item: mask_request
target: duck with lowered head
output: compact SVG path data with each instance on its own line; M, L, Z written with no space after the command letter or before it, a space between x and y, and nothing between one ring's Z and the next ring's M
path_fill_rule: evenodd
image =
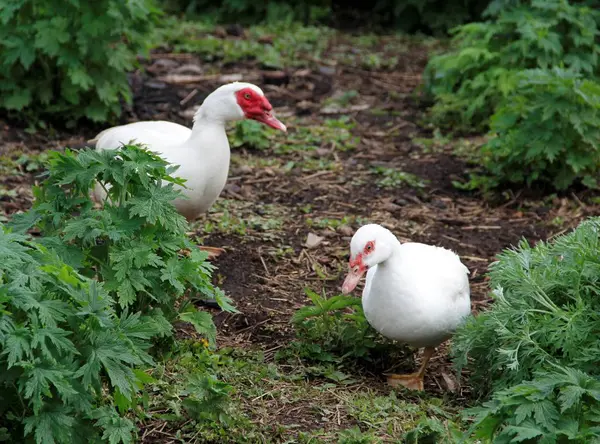
M411 389L423 390L423 377L428 363L437 346L449 338L470 313L470 293L468 276L469 272L455 253L444 248L413 242L401 244L392 232L378 224L368 224L358 229L351 240L350 270L342 286L343 294L349 294L356 286L366 272L366 281L362 296L362 305L366 319L379 333L390 339L406 343L411 346L424 349L422 364L417 372L403 375L395 374L388 375L388 383L393 386L401 385Z
M226 122L247 119L251 119L285 132L287 127L274 116L272 106L259 87L251 83L235 82L221 86L208 95L194 116L192 129L176 123L165 121L142 121L114 127L104 130L91 140L97 150L116 149L126 143L140 143L146 145L148 149L158 154L171 165L180 165L173 175L186 180L185 187L181 189L186 199L176 199L173 203L176 208L188 221L192 221L211 207L224 188L228 175L230 160L230 148L225 129ZM107 195L101 185L97 184L94 190L94 197L101 204ZM213 256L220 254L223 249L208 247L200 247Z

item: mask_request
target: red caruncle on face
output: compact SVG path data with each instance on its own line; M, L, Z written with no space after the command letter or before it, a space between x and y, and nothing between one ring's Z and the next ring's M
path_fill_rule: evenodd
M267 98L254 90L254 89L248 87L241 89L235 93L237 102L244 113L246 118L258 121L273 128L286 132L286 126L274 116L272 112L273 108Z

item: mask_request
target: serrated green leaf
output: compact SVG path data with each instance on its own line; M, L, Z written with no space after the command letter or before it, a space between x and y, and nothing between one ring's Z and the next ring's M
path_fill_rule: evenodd
M505 428L504 432L512 436L511 442L521 442L538 437L539 436L543 436L545 432L542 430L532 425L530 426L509 426Z
M191 323L199 334L204 335L208 339L210 343L214 345L216 340L216 328L212 319L210 313L202 311L193 311L189 312L180 313L179 318L183 321Z

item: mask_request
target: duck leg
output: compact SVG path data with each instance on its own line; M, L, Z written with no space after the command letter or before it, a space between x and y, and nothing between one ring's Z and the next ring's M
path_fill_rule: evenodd
M202 246L198 246L200 250L208 252L208 259L213 259L217 257L221 254L225 252L225 250L221 248L216 247Z
M435 350L435 347L426 347L424 350L422 364L417 372L409 374L391 374L387 375L387 381L390 386L396 387L400 385L412 390L424 390L424 384L423 379L426 367Z

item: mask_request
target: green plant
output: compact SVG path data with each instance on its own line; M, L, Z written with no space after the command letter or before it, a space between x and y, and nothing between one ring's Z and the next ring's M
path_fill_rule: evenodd
M115 150L97 151L88 149L75 153L68 150L63 153L53 152L49 154L47 179L34 190L35 202L31 211L14 219L13 226L22 231L35 225L43 235L40 242L58 252L65 261L84 275L98 279L116 302L119 312L141 312L152 317L158 329L167 335L172 331L170 322L178 318L193 323L197 330L213 342L215 335L215 329L210 313L195 310L189 299L195 293L214 299L226 310L234 310L220 289L212 286L210 278L213 267L205 260L207 256L187 239L185 220L170 202L181 195L175 187L183 185L183 181L169 176L175 169L158 156L142 148L132 145ZM90 190L99 181L108 193L101 209L96 208L90 196Z
M98 442L101 438L112 443L130 443L136 430L132 420L120 416L115 408L116 399L130 400L147 378L141 368L152 365L152 359L147 352L151 338L162 331L149 317L124 312L120 316L114 311L111 297L101 284L84 277L59 259L51 250L20 235L11 233L0 226L0 367L0 424L5 425L4 435L10 430L10 442L19 442L29 435L37 444Z
M254 2L247 0L221 0L217 1L199 0L167 0L167 10L189 14L200 13L204 16L208 16L214 21L226 23L239 23L246 25L261 23L271 24L288 23L301 20L305 24L336 24L346 22L352 23L360 20L360 24L378 28L385 27L410 32L425 30L429 32L444 33L450 28L478 17L490 0L455 0L451 1L431 0L424 1L412 0L379 0L369 3L348 3L335 0L318 1L312 0L300 3L287 0L271 0L264 2Z
M268 130L266 132L264 125L252 120L244 120L236 123L235 128L230 137L232 147L237 148L243 146L253 149L260 150L267 150L271 145L271 140L274 133Z
M174 51L194 53L208 61L215 62L228 63L251 60L257 60L263 67L280 69L289 66L301 66L306 64L305 56L318 60L328 45L333 31L327 28L319 27L302 26L296 23L279 23L268 26L256 26L249 29L246 38L224 38L213 34L215 28L213 22L202 21L184 22L177 18L171 18L164 21L163 28L158 28L155 33L154 41L172 46Z
M339 295L329 298L320 295L309 289L304 289L312 304L301 308L293 315L292 322L295 326L299 340L292 348L299 352L300 356L312 360L326 362L334 362L342 360L361 360L372 361L394 359L402 350L401 346L396 345L380 336L368 323L363 312L360 298ZM385 357L378 356L377 351Z
M440 125L483 128L487 126L489 117L517 85L516 75L520 70L541 68L546 69L563 66L570 71L581 74L589 78L600 75L600 45L597 40L600 30L600 11L581 4L572 4L567 0L533 0L529 2L493 2L487 12L492 19L485 22L467 24L455 30L454 50L431 58L424 74L425 90L437 100L429 116Z
M474 422L467 434L476 439L483 439L487 442L507 443L528 442L551 443L567 442L574 443L596 443L600 434L600 382L597 378L573 368L556 367L550 371L536 373L534 379L497 392L491 400L478 407L468 409L464 415Z
M595 334L600 328L600 256L600 218L591 218L579 225L573 232L556 238L550 243L539 242L533 249L523 240L516 249L504 251L489 269L495 302L490 309L469 320L454 336L452 354L459 370L466 366L470 371L470 382L475 393L492 399L480 406L467 410L464 415L472 424L465 437L500 443L533 442L546 443L570 442L579 443L597 442L600 430L600 351Z
M589 218L570 233L556 238L551 243L538 242L533 248L524 240L514 249L504 251L490 267L490 284L493 289L494 303L489 310L469 319L456 333L452 342L454 360L459 370L465 367L470 370L469 380L475 392L486 397L491 391L507 388L533 378L536 371L552 371L558 366L576 368L596 378L600 377L600 350L594 333L600 329L600 238L600 218Z
M203 16L208 15L216 21L228 23L232 21L246 25L260 23L276 24L283 22L288 23L302 19L308 22L314 22L326 18L331 9L328 3L309 1L300 4L284 0L272 0L265 2L254 2L246 0L221 0L217 1L201 0L167 0L168 8L174 11L184 11L189 14L201 12Z
M524 71L519 74L516 88L498 108L491 121L491 132L494 136L482 148L485 168L496 183L531 184L535 182L547 182L557 189L565 189L580 179L587 187L597 187L597 174L600 169L600 84L575 73L557 68L551 71L543 70Z
M120 100L131 101L131 94L125 74L135 66L137 54L147 50L148 38L157 10L152 0L124 2L116 0L102 0L94 2L75 0L58 4L48 0L7 0L0 5L0 108L17 111L28 117L58 116L70 119L87 118L96 121L103 121L120 114Z
M384 167L380 166L372 167L372 171L379 176L383 176L376 181L378 185L383 188L399 188L406 185L412 188L420 189L425 188L426 182L415 175L393 168Z

